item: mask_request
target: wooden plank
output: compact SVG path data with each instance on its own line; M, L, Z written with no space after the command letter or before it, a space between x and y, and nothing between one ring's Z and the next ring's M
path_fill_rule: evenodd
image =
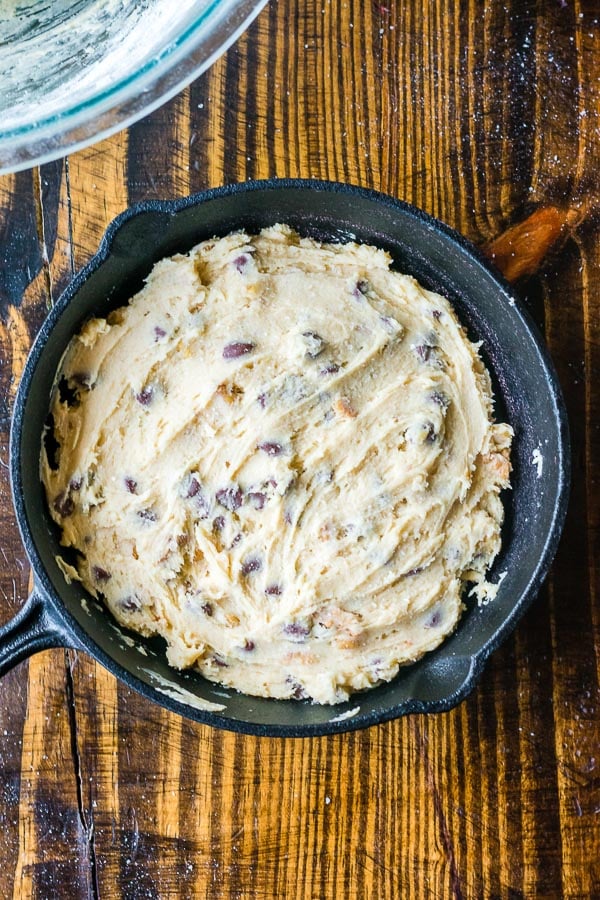
M79 896L95 895L98 877L94 846L94 784L82 775L80 744L87 735L95 752L93 763L94 781L103 786L107 800L102 812L109 817L119 806L111 804L116 780L115 729L116 687L114 680L99 666L87 660L79 662L77 654L55 651L35 656L29 664L28 701L23 726L24 749L21 764L21 794L18 820L19 854L15 877L16 895L41 897L57 895L63 888ZM13 322L19 313L28 327L23 333L17 353L13 353L13 376L17 382L29 341L41 323L44 314L73 273L95 250L108 221L126 206L126 196L120 201L114 195L113 178L107 174L106 163L112 170L120 143L118 139L80 154L69 172L68 164L52 163L31 174L36 210L36 234L40 258L39 271L25 291L21 305L9 307ZM98 218L98 206L90 215L89 200L104 184L109 187L99 207L105 218ZM87 704L83 736L78 732L77 703L81 691ZM99 814L99 830L106 820ZM79 683L73 678L82 672Z
M77 893L88 894L90 873L87 863L87 843L79 813L76 775L72 767L70 713L65 680L64 651L53 651L38 656L27 666L21 666L8 676L1 690L15 691L11 701L6 693L6 705L2 707L3 734L7 748L3 761L8 777L1 800L5 821L10 817L17 844L7 841L2 851L15 897L49 896L63 889ZM54 165L44 183L39 169L14 177L11 205L4 219L7 236L2 245L5 253L4 305L0 337L7 361L4 399L10 409L30 344L52 301L51 286L45 232L51 221L45 218L43 199L49 185L60 180L60 166ZM19 585L13 576L13 603L21 603L31 588L26 561L11 514L9 537L5 546L15 547ZM3 514L10 510L9 504L2 504Z
M598 242L588 238L571 245L561 258L561 269L566 272L571 286L582 282L584 309L572 302L572 295L556 284L557 268L549 271L545 284L551 346L571 349L558 367L569 406L575 471L569 518L550 585L552 606L553 688L555 744L557 754L563 889L566 897L594 896L600 882L598 839L600 804L598 703L600 699L600 631L595 600L597 593L597 527L598 491L593 471L597 458L597 437L592 411L598 399L591 397L591 386L598 383L599 365L596 333L598 317ZM582 540L581 522L588 521L588 540ZM586 470L589 476L586 484L581 476Z
M119 786L118 693L116 679L86 655L70 651L67 655L72 724L72 747L80 786L78 802L88 838L89 867L91 872L92 897L110 896L119 876L119 846L114 842L119 819ZM119 134L68 158L61 194L68 229L63 231L52 259L56 267L79 269L98 248L101 238L109 222L127 206L126 176L128 143L125 134Z
M193 192L210 187L216 187L223 183L224 153L223 126L218 99L224 93L226 63L227 55L216 62L209 71L191 85L189 90L190 142L190 190Z
M0 568L0 609L3 622L15 614L27 595L29 588L29 566L20 540L12 506L8 477L8 445L10 417L17 387L31 340L47 302L41 277L42 264L37 223L38 219L37 186L35 173L27 172L0 179L0 465L0 533L2 537ZM22 665L8 675L0 686L0 817L6 837L0 844L0 870L6 873L5 886L7 892L11 891L21 855L19 828L21 798L26 787L22 775L22 752L27 703L27 665Z
M16 612L26 594L29 574L26 559L18 534L11 502L8 475L8 447L10 420L15 394L30 344L31 337L40 323L46 300L43 288L39 291L27 288L31 282L39 283L42 262L37 233L36 186L33 173L27 172L0 178L0 532L4 537L0 551L0 592L1 622Z
M66 186L70 232L70 251L74 270L81 268L97 250L107 226L113 218L128 206L125 178L128 142L126 133L121 133L68 157Z
M14 896L22 898L47 897L69 894L82 897L92 896L93 870L90 859L89 831L79 801L80 786L77 772L73 770L74 757L72 750L73 723L70 718L69 689L65 674L64 651L38 654L30 663L27 714L22 732L23 750L21 765L19 817L19 854L14 877Z
M189 191L190 130L189 125L189 91L187 88L170 102L136 124L129 130L127 158L127 168L124 172L120 167L114 174L115 183L126 190L129 204L145 200L157 200L186 195Z
M562 890L566 898L594 897L600 886L598 839L600 832L600 783L598 776L600 733L597 714L600 697L600 633L597 612L596 521L599 498L594 469L598 449L594 415L599 371L597 322L599 313L598 242L597 229L584 217L591 196L597 200L597 183L590 182L589 173L597 171L600 155L600 100L597 89L600 55L594 23L597 11L588 3L575 3L564 18L553 9L539 29L538 50L540 81L536 119L546 121L561 108L561 127L540 129L536 138L535 192L553 192L583 210L583 225L551 265L542 281L549 344L557 365L569 410L573 446L574 478L569 517L550 584L552 658L552 691L559 820L554 841L560 850ZM573 27L569 40L555 41L570 20Z

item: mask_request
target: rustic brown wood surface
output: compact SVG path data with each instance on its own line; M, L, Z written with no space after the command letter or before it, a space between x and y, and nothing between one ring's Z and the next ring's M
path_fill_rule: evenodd
M534 275L519 285L544 331L564 388L573 432L573 491L566 529L548 585L504 646L493 655L473 696L446 715L412 717L348 735L306 740L261 739L218 732L170 714L132 693L84 654L60 650L42 652L6 675L0 686L0 897L183 898L202 897L405 898L600 898L600 90L600 10L595 0L272 0L248 31L210 70L170 103L123 133L42 168L0 178L0 622L15 614L28 592L29 570L12 511L7 470L9 415L26 353L49 308L73 274L96 249L108 221L134 200L179 196L209 186L274 175L331 178L377 188L417 204L483 245L548 202L571 211L562 239Z

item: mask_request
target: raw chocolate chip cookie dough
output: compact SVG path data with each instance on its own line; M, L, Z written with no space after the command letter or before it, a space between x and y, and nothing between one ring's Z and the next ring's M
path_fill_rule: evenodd
M490 377L446 300L392 270L387 253L362 244L319 244L277 225L252 238L242 232L201 243L189 253L158 262L143 289L127 307L88 322L68 346L55 386L41 470L51 512L62 531L62 544L78 550L78 576L91 594L102 599L121 623L145 635L163 635L173 667L196 667L209 679L250 694L333 703L394 676L400 667L436 647L454 628L461 614L463 587L473 581L486 593L485 573L499 550L503 510L499 493L509 483L511 428L493 421Z

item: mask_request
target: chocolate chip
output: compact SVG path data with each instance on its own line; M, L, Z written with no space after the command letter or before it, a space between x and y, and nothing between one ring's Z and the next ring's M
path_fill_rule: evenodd
M248 354L254 350L255 344L248 342L232 342L224 347L222 354L224 359L235 359Z
M438 436L434 426L431 422L427 422L423 424L425 433L424 442L432 444L436 441Z
M324 376L330 374L334 374L338 372L340 368L339 364L335 363L330 363L319 372L319 375Z
M144 508L137 512L138 517L143 520L149 522L157 522L157 515L155 511L151 508Z
M212 530L216 533L222 531L225 525L225 520L223 516L217 516L213 521L212 526Z
M242 563L241 570L241 574L245 576L258 571L262 568L262 564L259 558L254 557L246 560Z
M140 599L135 595L129 595L117 601L117 605L124 611L129 612L136 612L140 610L142 605Z
M434 391L429 397L430 400L444 410L447 409L450 403L450 400L447 395L442 392L438 391Z
M192 498L196 496L200 490L201 486L199 481L194 475L190 476L187 488L185 495L186 498Z
M68 517L74 512L74 503L71 497L66 492L62 492L55 498L53 506L56 512L63 517Z
M249 501L253 508L257 510L261 510L264 508L266 501L266 494L262 492L250 492L246 495Z
M262 393L257 397L257 401L262 409L264 409L267 405L268 396L266 393Z
M228 667L228 664L222 657L215 655L212 657L212 661L216 666L226 668L224 667Z
M442 315L442 311L438 309L432 309L431 313L434 318L438 321L441 319Z
M414 576L421 573L423 571L423 567L419 567L409 570L404 573L404 577L409 577Z
M82 476L75 478L71 479L69 486L70 490L77 492L81 489L83 482L83 477Z
M110 573L102 567L94 565L92 568L92 575L95 580L99 582L106 582L112 577Z
M306 625L300 622L292 622L284 625L282 629L284 635L285 635L296 642L303 642L310 632L310 628Z
M435 628L440 624L442 616L441 617L441 612L438 610L433 613L433 614L423 627L428 628Z
M322 337L315 332L307 331L302 333L303 338L306 346L306 356L311 359L315 359L323 352L326 343Z
M236 258L231 263L238 273L242 274L247 267L250 260L249 256L246 254L242 254Z
M245 639L244 643L241 649L247 652L251 652L255 649L255 645L254 641L247 639Z
M361 279L356 284L351 294L357 299L363 299L369 289L369 284L367 280Z
M132 494L136 494L137 490L137 481L132 478L128 476L124 478L124 483L126 488L128 492Z
M138 403L143 406L146 407L150 405L154 397L155 391L152 385L144 387L139 393L138 392L135 396Z
M419 359L423 362L427 362L430 360L432 352L434 348L432 346L425 344L422 344L414 346L414 350Z
M278 456L282 454L284 450L283 445L275 441L266 441L258 444L258 449L264 452L270 456Z
M222 489L216 492L216 501L222 506L232 512L240 508L243 502L243 494L239 487L235 486Z
M166 336L167 332L161 327L159 326L155 326L154 331L154 336L155 342L161 339Z
M282 589L278 584L274 584L266 587L264 593L269 596L280 596L282 593Z
M214 612L213 607L210 603L206 602L201 605L201 609L204 614L209 617L212 617Z
M290 685L291 689L291 697L294 699L301 700L308 699L309 695L306 691L302 684L295 679L289 674L286 678L286 683Z
M183 495L185 499L193 499L196 507L199 513L199 518L207 518L210 511L210 503L201 489L201 484L198 478L194 475L190 475L183 485Z

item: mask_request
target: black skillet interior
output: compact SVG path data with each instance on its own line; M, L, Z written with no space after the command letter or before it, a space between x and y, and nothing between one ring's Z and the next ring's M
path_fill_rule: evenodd
M451 708L471 690L488 655L511 629L535 595L554 555L565 513L569 476L569 455L566 419L553 368L534 328L507 285L469 244L438 222L415 209L383 195L341 185L319 182L269 181L222 188L179 201L150 203L128 210L110 226L97 256L67 290L43 326L23 377L16 406L12 458L13 491L23 537L35 571L38 588L62 614L74 642L90 652L121 679L160 704L195 719L232 729L261 734L296 735L320 734L362 727L412 711L437 711ZM436 651L415 664L403 668L395 680L333 708L297 701L276 701L249 697L212 684L193 672L179 673L167 667L161 641L142 639L121 629L104 609L75 584L67 584L54 558L61 553L58 535L48 515L38 475L38 461L51 384L65 347L72 335L90 315L103 315L126 302L140 286L155 261L167 255L188 250L198 241L244 227L251 232L277 222L287 222L304 234L323 239L369 242L389 250L398 269L415 276L423 284L449 297L472 339L482 341L482 354L493 376L498 418L507 418L515 430L513 489L505 494L506 517L502 550L490 576L493 582L504 576L495 601L480 609L471 602L455 634ZM206 710L203 702L223 704L223 710Z

